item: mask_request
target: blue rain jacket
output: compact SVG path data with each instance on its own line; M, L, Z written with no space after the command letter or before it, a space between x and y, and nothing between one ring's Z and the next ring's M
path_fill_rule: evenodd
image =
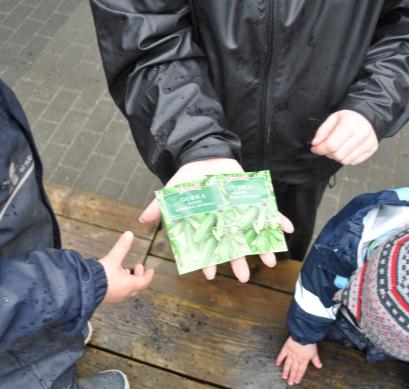
M42 166L24 112L12 91L0 79L0 273L0 388L5 376L12 374L16 367L12 368L15 354L9 350L21 349L23 344L29 349L43 332L48 330L48 339L55 337L52 332L59 332L58 336L69 337L80 332L105 295L107 286L105 273L102 266L95 259L85 259L79 253L69 250L61 250L59 229L42 184ZM16 357L21 367L23 364L22 360Z
M305 261L296 284L296 290L288 311L287 324L292 338L302 344L317 343L325 338L335 320L341 315L339 311L340 305L333 302L333 297L336 291L346 286L348 280L354 271L362 266L371 242L389 231L409 224L409 187L391 190L387 190L376 193L360 195L354 199L329 221L316 240Z

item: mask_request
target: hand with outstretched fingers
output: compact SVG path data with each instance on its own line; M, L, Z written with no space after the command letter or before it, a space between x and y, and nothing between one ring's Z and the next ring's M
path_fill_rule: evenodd
M303 345L295 341L290 336L283 346L276 360L276 365L280 366L284 361L284 365L282 374L282 378L287 381L290 386L294 384L299 384L303 378L310 362L317 368L322 368L322 364L319 357L318 352L317 343Z
M213 158L206 160L192 162L182 166L169 181L165 187L169 187L186 182L202 179L207 175L233 173L238 173L243 172L243 168L235 159L225 158ZM244 256L231 261L231 265L233 272L239 281L243 283L248 281L250 277L250 269ZM152 222L158 220L161 216L159 205L155 198L141 214L139 221L143 223L148 222ZM273 267L276 265L276 258L273 252L272 253L260 254L260 258L266 266ZM293 232L293 226L289 219L279 213L279 220L282 227L285 232L289 233ZM217 267L214 265L203 269L203 273L209 281L215 278Z
M363 162L373 155L378 148L379 144L376 134L371 124L365 117L358 113L350 110L341 110L330 115L318 129L312 142L311 151L315 154L325 156L334 160L344 165L356 165Z
M100 262L104 268L106 275L108 285L106 294L102 302L104 304L110 304L122 302L126 299L134 296L139 292L147 287L151 283L154 273L154 269L149 269L145 271L142 264L137 264L134 268L132 274L130 269L126 269L122 267L122 263L129 251L131 247L134 237L132 232L127 231L120 237L111 250L106 256L100 259Z

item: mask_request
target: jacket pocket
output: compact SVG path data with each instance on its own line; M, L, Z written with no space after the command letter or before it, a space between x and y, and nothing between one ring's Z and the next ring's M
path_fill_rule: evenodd
M357 269L351 260L350 256L341 249L336 246L332 247L319 244L315 244L314 247L315 249L320 251L320 258L318 266L329 273L349 278L352 273Z

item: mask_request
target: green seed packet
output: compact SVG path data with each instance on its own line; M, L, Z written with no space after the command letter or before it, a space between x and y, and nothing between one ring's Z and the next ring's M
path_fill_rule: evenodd
M207 179L179 185L161 190L155 191L162 213L162 218L168 235L180 275L189 272L229 261L234 258L231 256L232 250L227 242L221 242L218 238L223 228L223 210L228 206L228 202L220 190L218 183L209 183Z
M231 207L223 212L231 214L231 225L237 226L238 230L235 236L231 236L233 240L241 240L244 238L247 248L245 255L259 254L273 252L287 251L284 234L279 223L277 206L269 171L258 171L260 172L236 173L209 177L209 182L219 182L222 191L228 199Z
M212 265L221 264L246 255L271 252L286 251L286 246L283 233L278 222L278 213L269 171L209 176L205 179L162 189L155 192L162 212L162 215L180 275Z

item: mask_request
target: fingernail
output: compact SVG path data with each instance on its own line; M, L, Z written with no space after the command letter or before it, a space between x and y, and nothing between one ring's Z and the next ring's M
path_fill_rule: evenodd
M138 220L139 220L140 223L145 223L145 222L142 217L141 215Z
M126 237L130 239L131 238L133 238L133 232L129 231L125 231L124 233Z

